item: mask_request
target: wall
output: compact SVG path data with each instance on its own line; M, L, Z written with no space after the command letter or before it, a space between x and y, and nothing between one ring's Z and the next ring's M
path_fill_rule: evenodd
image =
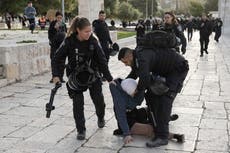
M219 13L219 17L222 19L223 23L223 34L226 35L230 36L230 18L229 13L230 15L230 0L219 0L219 11L218 9Z
M2 65L4 70L4 74L3 75L7 82L10 83L14 82L18 80L22 80L26 79L31 76L47 72L50 70L50 60L49 56L50 52L50 48L48 42L44 43L28 44L16 46L10 47L12 46L6 47L0 47L0 65Z

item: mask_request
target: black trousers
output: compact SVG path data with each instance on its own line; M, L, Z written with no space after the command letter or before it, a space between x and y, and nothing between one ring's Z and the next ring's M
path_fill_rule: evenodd
M148 88L147 92L145 94L145 98L148 106L152 112L153 112L156 124L154 127L156 133L156 137L162 138L163 139L167 139L169 134L169 124L172 107L173 102L177 94L178 93L179 93L182 88L183 82L185 80L188 71L183 71L185 72L175 72L171 74L166 77L166 82L169 88L169 92L161 96L153 94Z
M193 30L188 30L187 33L188 41L191 41L193 36Z
M28 19L30 26L29 24L29 28L32 32L35 28L35 18L31 18L33 19Z
M73 102L73 114L75 121L76 127L78 132L82 132L82 131L86 130L85 124L84 107L84 97L83 92L87 90L87 89L83 91L74 91L70 89L68 89L68 91L71 98L72 96ZM102 83L99 78L98 80L93 83L91 87L87 88L89 89L90 96L94 104L96 110L96 114L98 118L103 118L105 114L105 106L104 97L102 91Z
M109 61L110 55L109 46L109 42L107 41L102 41L104 42L100 41L102 48L104 52L105 56L107 60L108 63Z
M59 47L52 45L51 44L50 53L51 67L52 77L53 79L53 68L54 66L52 60L55 54L57 49L60 47L58 46ZM60 65L63 65L59 67L59 72L61 72L60 77L60 79L62 79L64 75L65 63L66 59L63 60L59 62L61 62Z
M207 51L209 42L209 37L207 36L205 37L200 37L200 51L201 55L203 55L203 51L207 50L205 51Z
M215 32L214 40L219 41L219 39L221 35L221 29L217 29Z

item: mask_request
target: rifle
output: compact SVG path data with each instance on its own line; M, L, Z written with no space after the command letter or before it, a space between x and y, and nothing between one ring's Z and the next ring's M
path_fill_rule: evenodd
M54 107L53 104L54 97L57 91L62 85L60 82L58 82L54 85L56 86L52 89L51 88L51 93L49 103L46 104L46 109L47 113L46 114L46 118L50 118L51 112L51 111L55 109L55 105Z

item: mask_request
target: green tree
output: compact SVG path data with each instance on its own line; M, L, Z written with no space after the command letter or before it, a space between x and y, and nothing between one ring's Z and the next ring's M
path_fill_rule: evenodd
M38 1L39 0L33 2L33 6L35 7L38 14L44 14L50 9L62 10L61 9L61 0L54 0L50 1L44 0L40 0Z
M112 18L116 17L118 12L118 7L119 1L117 0L104 0L104 4L107 17Z
M27 0L17 0L15 3L15 0L1 0L0 3L0 14L3 14L8 11L9 12L14 13L12 14L17 14L25 12L24 11L24 9L27 5Z
M0 0L0 14L2 14L6 12L7 11L11 12L14 14L22 14L24 13L24 9L27 5L28 0L16 0L18 1L12 0ZM35 7L38 14L44 14L50 9L61 10L61 0L32 0L33 4L34 8ZM71 13L76 15L77 13L78 5L77 0L65 0L65 12L67 13Z
M196 16L201 16L204 11L204 9L201 3L199 2L191 1L190 3L189 10L191 14L191 15Z
M218 0L207 0L204 6L205 12L208 13L210 11L218 11Z
M128 21L132 21L138 19L141 14L137 9L133 8L134 7L130 4L126 2L122 2L120 5L119 9L118 10L118 18L122 21L126 22Z
M157 7L158 5L156 0L128 0L129 3L132 4L133 7L137 9L142 13L145 18L146 14L146 4L147 6L147 10L148 10L147 14L148 18L151 14L152 16L156 15L157 11Z

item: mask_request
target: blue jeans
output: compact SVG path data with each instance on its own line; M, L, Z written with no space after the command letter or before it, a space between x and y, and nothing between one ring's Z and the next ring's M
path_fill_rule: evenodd
M118 126L120 127L122 131L124 136L128 135L130 134L129 127L127 122L127 118L126 113L127 109L133 110L132 109L136 108L137 105L141 105L142 102L144 98L144 91L140 92L139 92L133 97L129 96L126 92L123 91L119 83L115 84L117 85L111 84L109 85L113 100L114 106L115 116L118 122Z

